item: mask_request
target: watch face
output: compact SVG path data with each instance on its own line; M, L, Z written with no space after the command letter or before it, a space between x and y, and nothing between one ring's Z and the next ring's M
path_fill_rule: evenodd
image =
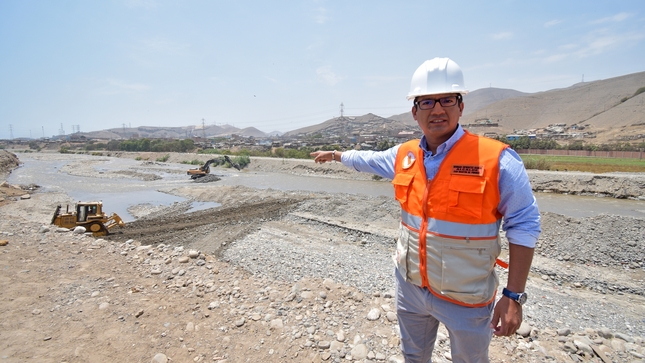
M520 293L517 301L522 305L526 302L528 297L526 293Z

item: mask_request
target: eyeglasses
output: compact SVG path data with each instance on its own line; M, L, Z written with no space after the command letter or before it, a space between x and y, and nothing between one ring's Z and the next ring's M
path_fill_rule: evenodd
M456 105L460 99L460 96L449 96L447 97L443 97L436 100L434 99L425 99L420 101L416 101L415 104L419 109L426 110L432 110L438 102L442 107L451 107Z

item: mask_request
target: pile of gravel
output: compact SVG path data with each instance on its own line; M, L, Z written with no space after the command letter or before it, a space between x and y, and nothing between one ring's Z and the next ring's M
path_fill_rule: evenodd
M12 153L5 150L0 150L0 176L4 175L8 175L12 170L20 165L20 162L16 155Z
M584 218L574 218L546 212L542 214L542 233L540 237L536 252L548 257L563 261L570 261L581 265L591 264L603 266L615 266L630 269L640 269L645 267L645 239L645 220L625 216L609 215L601 215Z

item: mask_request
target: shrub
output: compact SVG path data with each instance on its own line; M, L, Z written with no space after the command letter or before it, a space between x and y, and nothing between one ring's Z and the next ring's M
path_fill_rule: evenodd
M241 168L245 168L249 163L250 165L250 157L247 155L241 155L231 158L231 160L235 163L237 163L240 167Z
M533 159L525 160L524 163L526 169L548 170L551 170L551 163L544 158L540 158L538 159Z
M171 155L167 154L166 155L160 158L157 158L156 161L159 162L167 162L165 161L169 160L170 156Z
M635 93L634 96L636 96L640 94L645 92L645 87L643 87L639 88Z

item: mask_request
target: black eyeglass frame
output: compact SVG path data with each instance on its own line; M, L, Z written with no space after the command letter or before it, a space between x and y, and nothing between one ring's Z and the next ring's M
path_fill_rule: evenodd
M456 94L458 95L442 97L438 99L425 99L421 101L416 100L415 99L414 104L417 109L428 110L433 110L437 103L441 104L442 107L452 107L459 104L463 101L463 98L461 94ZM442 101L447 99L454 98L452 97L456 98L456 103L452 105L448 105L444 106ZM433 103L431 107L427 108L422 108L419 103L423 101L433 101Z

